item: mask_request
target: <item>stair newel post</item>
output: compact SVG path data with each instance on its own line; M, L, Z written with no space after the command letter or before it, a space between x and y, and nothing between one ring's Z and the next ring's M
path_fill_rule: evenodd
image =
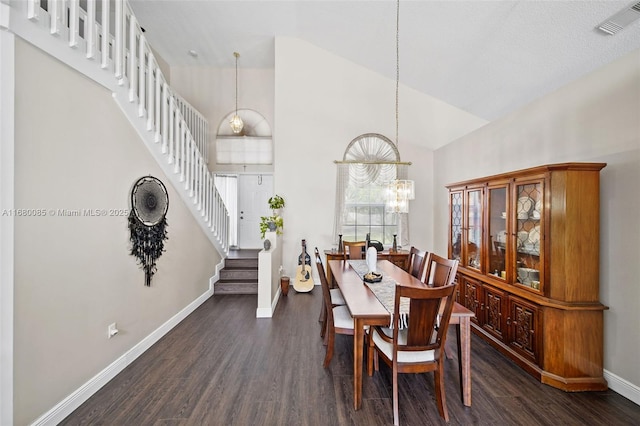
M101 68L106 69L109 64L109 44L110 40L109 29L109 0L102 0L102 8L101 31L102 40L101 45Z

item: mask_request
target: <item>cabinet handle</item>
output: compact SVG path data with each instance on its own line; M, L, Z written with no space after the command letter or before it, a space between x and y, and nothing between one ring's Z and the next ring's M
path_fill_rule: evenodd
M480 310L484 310L484 303L482 303L481 306Z
M507 325L510 325L511 323L511 319L509 316L506 321Z

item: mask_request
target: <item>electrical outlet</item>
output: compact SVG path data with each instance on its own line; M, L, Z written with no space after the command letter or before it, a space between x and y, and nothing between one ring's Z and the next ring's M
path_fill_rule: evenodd
M108 326L108 337L109 339L115 336L118 332L117 325L116 323L113 323Z

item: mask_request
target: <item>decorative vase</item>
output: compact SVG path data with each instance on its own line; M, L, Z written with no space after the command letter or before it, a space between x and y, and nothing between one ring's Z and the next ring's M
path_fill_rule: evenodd
M267 222L267 226L269 230L269 231L273 232L277 230L277 224L275 222L271 221L269 222Z
M393 239L392 252L397 252L398 247L397 246L397 234L393 234Z
M339 253L343 253L344 251L344 246L342 238L342 234L339 234L338 251Z
M263 245L265 250L268 251L271 247L271 243L269 239L265 239Z
M281 290L284 296L287 296L290 283L290 278L287 276L282 276L281 279L280 286L281 284Z

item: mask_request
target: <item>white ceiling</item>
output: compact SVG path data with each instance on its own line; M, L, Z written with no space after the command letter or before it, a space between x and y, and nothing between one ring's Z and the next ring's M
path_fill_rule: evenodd
M406 85L489 121L494 120L640 47L640 19L614 36L607 35L594 28L613 14L637 2L610 0L488 1L478 0L418 1L402 0L400 7L400 81ZM172 66L184 65L230 67L234 65L233 51L241 52L239 67L257 68L274 67L274 36L297 37L395 80L395 56L396 4L395 0L363 1L306 1L129 0L152 46ZM197 58L188 55L189 49L198 52Z

